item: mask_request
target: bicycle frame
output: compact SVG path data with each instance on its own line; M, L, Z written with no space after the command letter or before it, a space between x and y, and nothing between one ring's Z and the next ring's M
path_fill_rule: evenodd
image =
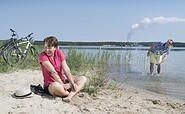
M7 53L4 50L2 56L3 54L4 59L8 64L12 66L12 67L21 63L26 60L28 60L32 57L30 55L31 53L36 60L37 60L38 53L37 53L35 48L34 47L32 43L32 38L34 38L30 36L34 33L32 33L27 36L18 40L16 39L11 38L11 42L10 40L9 42L5 44L4 46L10 47L10 48ZM12 37L17 36L15 30L14 32L11 28L10 30L13 32ZM2 45L2 49L4 49L4 48ZM8 46L6 45L6 44L8 44ZM5 57L6 55L6 59Z
M28 49L30 49L28 48L32 46L32 45L29 40L25 41L24 41L17 43L17 46L20 46L26 44L26 47L24 49L23 51L20 47L20 50L22 54L26 54Z
M30 54L29 50L30 52L30 48L32 48L32 45L30 41L29 40L23 41L21 39L21 42L18 41L16 44L17 45L11 48L13 49L9 49L11 50L7 53L7 58L8 58L7 60L8 62L12 67L23 62L23 61L31 59L30 58L30 56L27 56ZM24 45L25 43L25 47Z
M7 63L6 55L7 51L8 51L13 47L15 46L16 48L17 43L16 45L16 40L18 39L12 38L8 41L8 42L0 47L1 50L0 55L1 56L3 56L4 61Z
M12 41L11 40L9 41L5 44L0 47L1 50L0 55L1 56L7 48L11 45L12 45Z
M16 41L18 37L18 34L12 29L9 30L13 33L12 34L10 40L0 47L1 50L0 55L1 56L2 54L4 59L6 62L6 60L3 54L4 54L7 49L13 47L11 46L16 46ZM9 51L9 50L8 49L8 51Z

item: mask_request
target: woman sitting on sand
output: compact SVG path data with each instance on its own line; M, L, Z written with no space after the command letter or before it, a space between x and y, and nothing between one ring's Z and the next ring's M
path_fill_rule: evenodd
M44 39L44 52L41 53L39 57L40 64L40 68L41 67L44 80L44 90L46 93L55 96L59 96L64 98L62 99L66 102L70 102L73 96L79 92L82 89L86 82L87 78L84 76L78 76L73 78L69 68L66 62L66 58L62 51L59 49L57 49L58 45L58 41L56 37L52 36L51 36ZM65 75L62 74L63 71Z

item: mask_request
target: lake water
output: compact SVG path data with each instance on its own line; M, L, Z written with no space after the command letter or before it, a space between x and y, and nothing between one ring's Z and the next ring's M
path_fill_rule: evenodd
M133 48L127 47L113 47L105 46L101 47L97 46L75 46L76 49L80 51L84 51L86 53L92 53L96 54L100 52L102 53L104 52L112 54L114 56L111 56L109 60L110 64L108 74L109 77L118 82L120 82L126 85L127 85L138 88L157 93L169 96L180 99L185 101L185 67L184 69L185 62L184 58L185 54L185 48L176 48L172 47L169 55L167 59L162 65L161 73L160 76L150 76L149 73L149 59L146 55L148 47L131 47ZM62 50L67 50L68 46L61 46ZM155 67L155 74L156 72L156 65Z

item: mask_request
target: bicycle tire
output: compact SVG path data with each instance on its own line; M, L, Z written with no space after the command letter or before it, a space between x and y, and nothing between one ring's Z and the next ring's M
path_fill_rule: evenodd
M22 54L18 46L17 48L13 47L12 47L8 52L6 58L8 64L13 67L21 63L21 60Z
M30 49L30 51L34 59L38 61L38 59L39 55L36 49L34 48L36 47L31 46Z
M3 46L5 47L2 47L7 49L3 49L1 54L5 62L8 63L7 58L7 54L13 47L14 46L10 45L6 47L5 48L6 45Z
M2 45L0 48L0 56L2 56L4 61L6 62L5 56L6 57L4 53L6 51L4 49L6 45Z
M23 46L19 45L18 47L21 52L21 63L19 64L26 63L30 62L31 58L30 52L29 49L25 49L25 46Z

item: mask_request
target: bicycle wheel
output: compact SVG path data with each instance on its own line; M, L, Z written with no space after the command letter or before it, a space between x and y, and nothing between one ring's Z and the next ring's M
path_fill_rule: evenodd
M21 59L22 55L21 51L18 46L18 48L12 47L14 48L11 48L8 52L6 57L7 63L13 67L21 63Z
M5 53L5 46L7 45L4 45L0 47L0 58L2 56L4 61L6 62L6 60L5 56L6 58Z
M38 59L39 55L36 49L34 48L36 47L31 46L30 49L30 51L34 59L38 61Z
M21 55L21 62L18 64L26 64L30 62L31 58L31 54L29 50L25 49L25 47L23 46L18 46L20 51L22 52Z
M11 45L7 46L9 47L4 47L4 49L2 49L2 56L5 62L8 63L7 58L7 53L14 47Z

